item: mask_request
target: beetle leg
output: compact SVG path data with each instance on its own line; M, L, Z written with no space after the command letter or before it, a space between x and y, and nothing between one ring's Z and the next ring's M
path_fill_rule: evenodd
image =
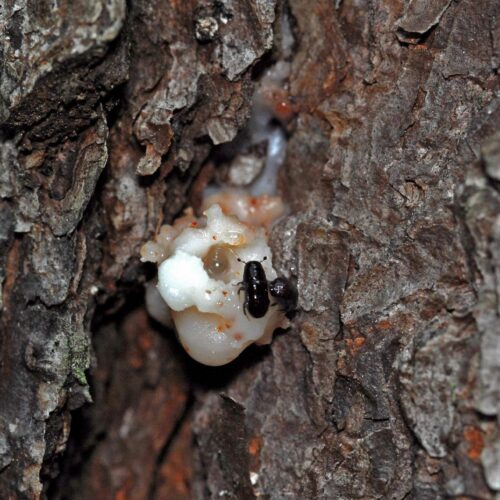
M246 298L243 303L243 311L246 318L248 319L248 316L246 310L247 309ZM239 298L241 291L246 291L245 286L240 286L237 293ZM243 281L236 284L237 285L244 285Z

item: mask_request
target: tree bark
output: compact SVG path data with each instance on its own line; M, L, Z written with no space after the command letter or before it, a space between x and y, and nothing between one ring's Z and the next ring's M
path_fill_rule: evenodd
M500 493L500 179L499 86L500 32L496 0L383 1L234 0L73 0L0 0L2 39L0 85L0 498L157 499L220 498L493 498ZM170 333L147 317L141 290L154 271L138 262L139 247L195 199L214 170L209 161L216 145L232 141L249 118L253 88L264 68L284 59L292 65L284 102L294 116L287 126L288 144L280 184L291 213L272 229L272 246L277 269L297 277L299 305L290 330L278 334L270 347L250 348L226 368L205 368L190 360Z

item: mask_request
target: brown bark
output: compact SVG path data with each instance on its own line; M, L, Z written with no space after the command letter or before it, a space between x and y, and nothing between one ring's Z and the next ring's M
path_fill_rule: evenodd
M272 498L493 498L500 489L499 407L500 403L500 153L498 83L500 31L495 0L392 1L270 0L216 1L104 0L48 1L6 0L0 3L1 50L0 261L0 498L8 498ZM298 279L299 307L291 329L277 336L270 348L250 348L230 366L207 369L190 360L170 333L146 317L141 289L153 270L138 261L139 247L195 197L214 167L207 162L216 145L232 141L249 116L253 88L264 67L285 59L292 64L286 106L294 116L287 126L288 144L281 185L291 213L273 229L272 242L278 269L291 272ZM294 46L286 48L287 26L291 27Z

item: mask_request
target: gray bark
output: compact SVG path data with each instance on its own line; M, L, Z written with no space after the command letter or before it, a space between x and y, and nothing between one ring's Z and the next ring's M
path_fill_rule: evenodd
M9 498L301 498L493 498L500 493L500 153L498 79L500 32L496 0L426 1L234 0L213 1L107 0L0 0L0 142L0 498ZM273 229L272 244L278 268L298 279L299 307L291 329L277 336L270 348L251 348L227 368L207 369L189 360L172 335L147 318L141 288L152 272L138 260L139 247L197 196L214 169L207 161L215 145L231 141L248 119L255 79L264 65L286 58L292 65L287 101L294 117L287 126L288 146L280 184L291 213ZM292 27L293 51L284 50L287 22Z

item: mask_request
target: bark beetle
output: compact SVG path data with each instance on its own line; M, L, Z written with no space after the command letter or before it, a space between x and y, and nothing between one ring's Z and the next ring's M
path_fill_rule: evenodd
M493 498L500 489L500 452L498 418L500 377L499 238L500 179L498 73L500 39L494 0L449 2L258 0L233 1L79 0L75 2L9 2L0 11L2 34L0 196L0 497L5 498L285 498ZM287 156L280 182L291 213L273 229L272 241L278 267L298 278L299 308L290 331L278 335L270 348L250 349L228 367L208 370L189 360L169 333L146 318L141 287L152 271L138 262L138 250L163 222L170 222L215 168L207 161L215 146L232 140L248 119L253 86L264 66L280 60L290 61L292 70L282 103L289 112Z

